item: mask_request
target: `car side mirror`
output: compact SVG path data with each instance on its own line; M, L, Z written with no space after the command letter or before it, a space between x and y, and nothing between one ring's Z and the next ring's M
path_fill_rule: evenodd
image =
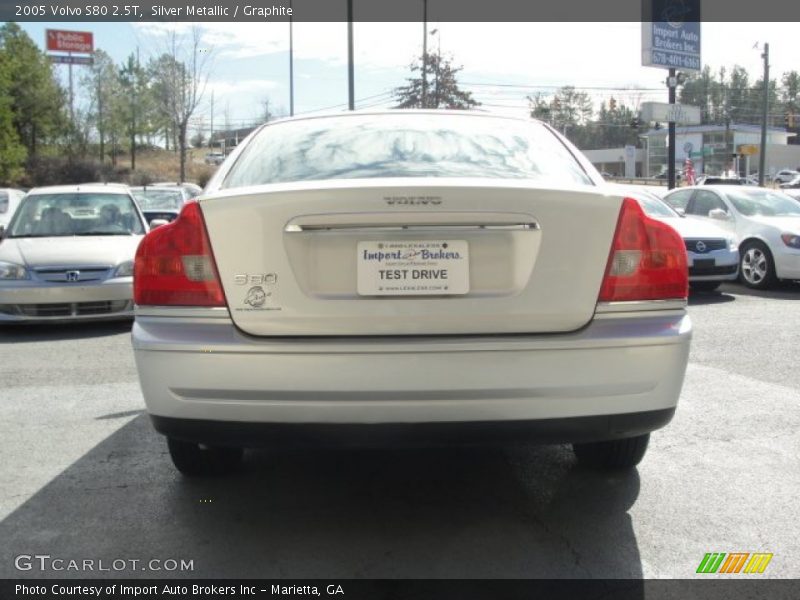
M165 219L153 219L149 224L150 226L150 230L152 230L163 225L165 225L169 223L169 221Z
M684 217L686 216L686 212L684 208L675 208L675 210L680 216Z
M713 219L717 220L721 220L725 221L730 219L729 215L724 209L716 208L709 211L708 216Z

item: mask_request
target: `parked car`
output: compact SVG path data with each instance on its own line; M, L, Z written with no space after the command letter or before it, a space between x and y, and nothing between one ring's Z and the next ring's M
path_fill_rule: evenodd
M90 320L128 318L133 317L132 286L133 261L136 248L147 230L143 218L127 188L120 186L79 185L35 188L26 195L5 231L0 244L0 323L31 321Z
M741 281L749 287L758 289L770 287L779 279L800 279L800 205L790 197L779 191L762 188L731 186L705 186L676 190L665 196L664 200L674 208L684 212L687 216L708 222L712 220L739 239L740 264L739 275Z
M5 228L8 224L15 211L25 194L23 191L11 188L0 188L0 228Z
M225 154L221 152L210 152L205 155L204 163L210 165L220 165L224 162L225 158Z
M178 215L184 204L193 197L185 187L158 185L154 186L131 187L131 192L139 205L147 221L150 226L162 224L173 221Z
M780 184L789 182L800 174L798 171L789 169L782 169L776 173L773 179L774 183Z
M200 201L187 204L176 221L150 232L137 252L135 286L137 313L131 338L144 398L155 428L166 436L174 466L189 475L232 467L242 457L242 447L302 440L338 440L370 444L399 438L449 440L528 437L551 442L571 442L581 462L616 468L633 467L645 453L650 432L668 423L675 410L687 363L691 325L685 313L687 270L684 242L672 227L646 215L637 202L611 191L586 158L553 128L535 121L460 111L385 111L272 121L252 133L213 177Z
M159 182L157 183L150 184L151 187L171 187L178 186L183 188L188 193L190 198L198 197L202 194L203 188L195 183L189 182Z
M749 185L749 181L745 178L737 177L709 176L702 176L697 180L696 185Z
M703 220L689 219L677 212L659 197L652 193L649 188L634 186L623 186L621 192L637 200L648 216L660 220L674 228L683 238L687 252L689 280L690 286L693 290L706 292L716 290L723 282L736 280L738 276L739 258L738 244L735 236L714 223Z
M790 180L785 183L782 183L778 186L782 189L800 188L800 174L799 174Z

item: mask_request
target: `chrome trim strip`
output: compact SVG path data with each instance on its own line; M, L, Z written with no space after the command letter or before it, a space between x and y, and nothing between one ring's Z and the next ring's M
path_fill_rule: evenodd
M230 314L227 307L183 307L161 306L144 306L134 305L134 312L135 316L150 317L191 318L226 319L230 319Z
M687 299L671 299L667 300L656 300L634 301L612 302L598 302L596 309L596 313L600 314L605 313L614 313L644 311L669 310L675 310L684 309L687 305Z
M362 225L344 224L304 225L293 223L288 224L283 231L287 233L295 233L315 231L367 232L382 231L429 231L444 230L451 231L474 230L539 230L540 226L537 222L483 224L477 223L453 224L420 224L391 226L393 225L366 224Z

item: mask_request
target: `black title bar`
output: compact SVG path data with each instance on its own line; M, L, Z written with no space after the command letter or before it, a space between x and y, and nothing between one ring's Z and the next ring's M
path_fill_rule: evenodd
M88 21L126 22L147 21L180 21L279 22L288 20L325 22L348 21L348 0L47 0L0 0L0 19L7 21L60 21L65 22ZM653 10L653 0L427 0L427 19L434 22L604 22L647 21ZM800 21L800 3L783 0L700 0L703 21L740 22ZM423 0L352 0L353 20L357 22L411 22L423 20ZM665 5L683 7L697 4L697 0L654 0Z

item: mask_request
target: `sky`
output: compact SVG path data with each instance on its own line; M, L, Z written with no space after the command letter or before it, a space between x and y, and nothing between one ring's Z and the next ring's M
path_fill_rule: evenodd
M487 110L527 116L527 95L539 92L548 94L564 84L586 89L597 103L614 96L618 103L634 107L641 101L667 101L666 69L641 66L642 23L428 23L428 51L440 50L462 69L457 79ZM193 124L207 132L211 124L211 100L213 91L214 128L246 126L263 113L264 100L268 100L273 113L289 113L289 25L285 23L227 23L196 23L202 33L202 46L211 55L208 85ZM293 28L295 114L347 109L347 23L294 23ZM422 51L423 23L354 23L355 108L393 106L392 90L405 83L410 64ZM800 41L796 23L702 23L702 61L715 69L739 64L748 70L753 81L761 76L763 42L770 44L771 78L790 70L800 70ZM93 31L96 48L104 49L118 63L138 48L142 59L161 53L171 29L184 36L192 23L41 23L20 23L36 43L44 47L45 28ZM56 67L65 83L67 66ZM75 82L79 80L81 67L75 67Z

